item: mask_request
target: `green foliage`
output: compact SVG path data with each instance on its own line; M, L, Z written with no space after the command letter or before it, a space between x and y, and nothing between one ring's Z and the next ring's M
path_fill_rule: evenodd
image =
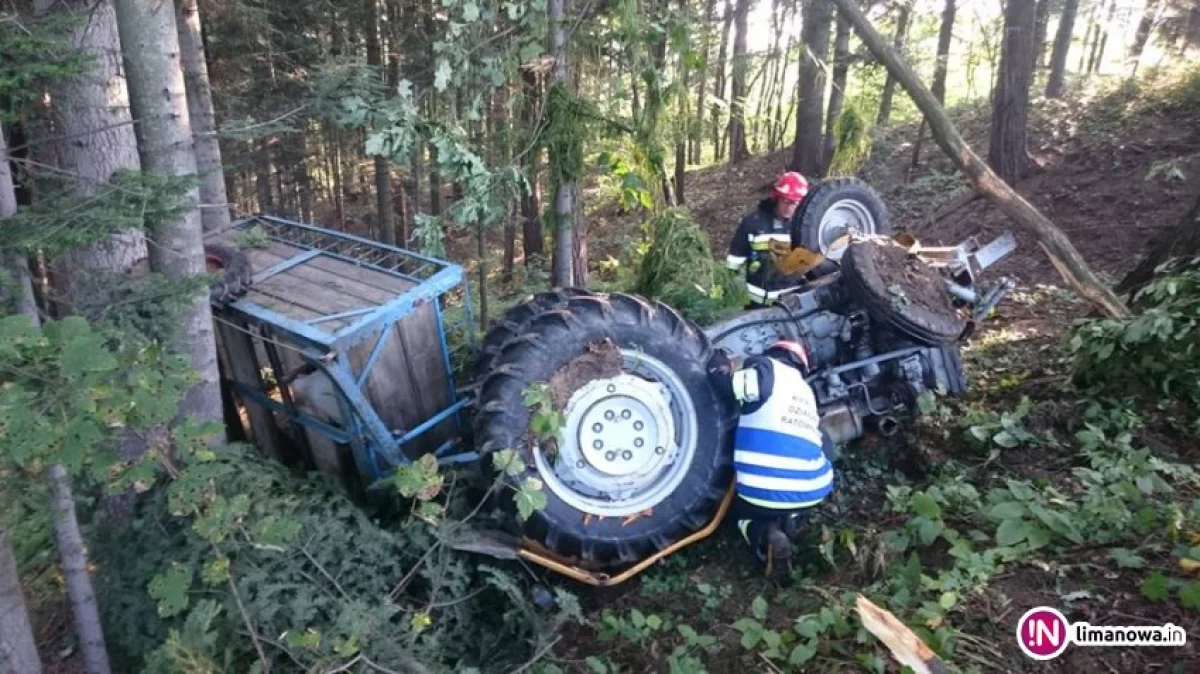
M662 301L701 325L711 324L741 309L748 299L744 287L735 274L714 258L707 236L683 208L672 208L654 216L643 225L645 238L635 253L636 276L628 290Z
M1087 319L1077 322L1070 337L1074 381L1100 395L1109 394L1120 396L1140 392L1188 401L1193 405L1200 403L1200 354L1195 337L1200 321L1200 260L1172 260L1160 266L1152 280L1134 294L1131 304L1142 311L1129 319Z
M26 106L39 104L42 93L49 84L66 81L82 73L91 63L89 56L73 47L70 38L71 31L83 20L82 16L67 12L55 12L33 17L26 13L19 14L12 12L0 17L0 101L5 101L0 111L0 122L10 122L19 118Z
M872 141L870 130L870 122L855 102L847 102L837 120L834 127L835 141L835 149L827 173L826 178L852 175L868 161L871 153Z
M80 198L78 180L55 174L34 174L39 197L31 206L23 207L0 228L0 252L30 256L40 253L53 257L89 246L118 232L152 227L179 216L189 206L184 197L196 183L195 178L181 178L160 176L152 173L122 170L115 173L108 182L86 184L87 198Z
M136 671L143 656L149 672L179 671L190 658L247 663L257 660L247 633L251 625L278 671L299 663L306 669L325 670L361 654L381 666L408 672L418 662L433 672L525 662L569 616L571 602L560 597L562 612L546 613L533 609L517 579L443 547L439 555L425 555L454 523L406 519L393 530L383 529L326 476L294 479L285 467L240 444L209 451L183 443L192 463L164 489L153 490L138 506L130 526L97 543L97 564L108 571L98 589L110 644L122 671ZM171 618L159 619L158 599L168 600ZM223 554L214 554L214 540Z

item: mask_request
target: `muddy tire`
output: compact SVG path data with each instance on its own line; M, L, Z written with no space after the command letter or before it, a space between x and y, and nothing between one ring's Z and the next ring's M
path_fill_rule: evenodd
M210 286L210 302L219 305L223 305L234 301L248 290L252 281L252 269L248 257L239 249L227 246L214 244L204 246L207 272L220 274Z
M540 292L511 307L500 317L492 321L487 332L479 347L474 370L476 378L485 376L491 368L493 361L507 341L519 333L539 314L566 304L570 298L578 296L590 296L594 294L585 289L569 287Z
M497 450L516 448L526 463L526 473L509 479L515 487L531 476L541 480L548 505L523 524L513 519L526 536L562 558L591 569L610 568L641 559L707 525L732 481L732 437L736 422L735 406L712 388L705 366L714 352L704 333L668 306L629 294L576 295L560 306L537 315L495 355L491 372L481 384L475 421L476 444L484 458ZM532 415L522 396L531 385L549 382L565 419L561 447L536 439L528 432ZM601 352L608 353L606 369L581 367ZM587 377L563 379L565 373L591 372ZM500 497L511 509L512 497Z
M891 245L887 242L860 241L849 245L842 259L842 272L852 297L866 309L872 319L890 327L920 344L931 346L947 345L956 342L967 326L967 320L956 312L947 300L943 308L918 302L900 302L890 289L891 284L881 276L881 271L876 263L874 245ZM929 274L938 273L930 269Z
M864 235L891 235L891 226L885 204L877 192L865 182L856 178L838 178L818 183L801 204L794 219L793 242L824 255L833 261L840 261L845 248L829 253L829 245L851 228Z

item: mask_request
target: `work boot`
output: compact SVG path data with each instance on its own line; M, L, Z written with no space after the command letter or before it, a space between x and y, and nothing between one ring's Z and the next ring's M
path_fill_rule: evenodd
M791 568L791 540L780 527L774 526L768 531L766 549L765 574L769 580L779 583L785 582L790 578Z
M797 513L791 513L784 517L782 523L782 529L787 538L794 541L798 538L801 532L801 516Z

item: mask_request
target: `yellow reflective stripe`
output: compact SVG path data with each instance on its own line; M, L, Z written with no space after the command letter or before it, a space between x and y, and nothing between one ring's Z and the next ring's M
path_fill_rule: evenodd
M754 505L773 510L788 510L811 507L821 504L821 500L808 502L792 503L782 503L754 498L743 495L738 495L741 499Z
M751 242L751 250L760 251L770 250L770 242Z
M752 243L779 241L791 243L791 237L790 233L766 233L768 234L750 235L748 240Z

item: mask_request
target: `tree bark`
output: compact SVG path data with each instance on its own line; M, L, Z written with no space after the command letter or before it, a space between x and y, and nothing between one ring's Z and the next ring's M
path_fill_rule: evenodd
M1156 268L1174 257L1191 257L1200 256L1200 195L1175 227L1159 236L1144 259L1116 285L1115 290L1120 293L1134 293L1152 279Z
M728 58L729 37L734 16L734 9L733 0L726 0L716 74L716 99L725 100L727 84L726 73ZM721 114L719 105L713 103L711 112L712 118L711 128L715 162L724 158L721 127L720 120Z
M53 526L61 561L62 569L71 601L75 625L87 674L110 674L110 667L96 601L88 568L87 551L79 530L72 490L66 469L60 464L54 464L48 471Z
M1042 64L1051 7L1057 0L1037 0L1035 13L1034 48L1034 70L1036 71Z
M1101 30L1100 37L1098 43L1098 48L1094 53L1092 62L1089 66L1089 72L1099 72L1104 56L1116 7L1116 0L1112 0L1109 5L1108 12Z
M747 21L750 4L749 0L736 0L734 19L736 33L734 39L732 63L732 83L730 95L730 119L728 133L731 163L738 164L744 161L749 155L745 134L744 108L747 91L746 83L747 67Z
M715 14L716 0L706 0L704 18L703 45L698 96L694 119L689 121L689 155L691 164L699 164L702 160L702 154L701 147L703 138L704 120L707 113L707 95L709 75L711 68L712 44L712 31Z
M50 153L42 161L77 179L76 190L81 197L93 195L120 170L140 170L137 138L128 106L127 82L122 70L121 45L112 0L36 0L38 14L54 12L70 15L79 20L72 30L72 46L91 61L89 66L76 76L51 85L52 133L58 139L44 146ZM107 241L97 243L73 254L71 265L82 269L125 272L147 256L144 231L135 228L112 234ZM76 294L71 288L59 288L69 295ZM87 287L79 287L78 293L88 293Z
M5 313L12 311L13 315L20 314L28 315L35 326L40 325L40 316L33 291L32 280L27 259L20 255L0 255L1 268L7 272L13 285L0 284L0 307ZM2 127L0 127L0 219L10 217L16 213L18 204L12 176L6 141Z
M195 148L195 159L200 180L201 218L204 232L222 231L230 226L230 214L219 143L217 136L212 94L206 62L200 17L196 0L177 0L177 23L186 90Z
M529 182L529 191L522 195L521 206L523 224L522 241L526 266L544 254L543 235L541 217L541 190L540 185L541 163L541 151L535 148L528 149L523 158L524 169ZM526 129L533 133L540 119L541 96L537 72L526 69L522 74L523 85L525 94L525 107L523 113L523 121Z
M806 0L803 6L803 25L801 37L802 48L799 63L799 100L797 104L797 122L792 159L789 168L807 176L818 177L823 175L824 167L822 160L823 136L825 76L826 62L828 58L830 24L832 17L832 7L827 0Z
M1154 29L1159 23L1166 8L1166 4L1161 0L1147 0L1143 13L1138 25L1133 43L1130 47L1128 59L1130 67L1130 77L1136 76L1145 47Z
M850 23L840 14L837 18L834 46L832 81L825 125L825 131L821 162L824 167L829 166L836 148L836 125L842 111L848 77L850 53L849 49Z
M379 227L379 241L387 245L395 245L395 221L392 203L390 168L390 162L386 156L375 155L373 159L375 183L377 219ZM364 0L363 9L363 24L366 40L367 64L377 70L380 78L386 86L388 84L383 65L379 20L379 7L378 0Z
M173 7L158 0L117 0L117 16L128 75L132 111L139 121L140 152L143 168L161 176L190 177L196 174L189 114L179 54L178 35ZM207 289L197 292L183 318L181 343L175 348L187 354L199 380L186 394L180 406L180 417L193 416L198 422L219 421L223 418L211 311ZM155 242L150 255L150 268L176 280L204 274L205 268L197 187L186 194L183 212L176 219L154 224L152 229Z
M1029 106L1029 95L1033 72L1035 18L1036 0L1009 0L1005 16L1003 40L997 86L994 97L988 163L1002 180L1012 182L1023 177L1028 167L1027 140L1027 125Z
M939 34L935 69L933 78L932 89L933 96L940 105L944 105L945 90L948 67L949 53L953 36L953 29L956 15L957 5L956 0L945 0ZM914 145L911 167L913 171L919 166L925 128L928 124L928 120L923 117L918 129L917 139Z
M33 631L29 619L13 548L7 530L0 526L0 674L41 674L42 667Z
M831 0L849 20L866 46L897 78L929 121L933 134L939 145L979 191L983 192L1008 217L1037 237L1041 246L1066 282L1083 297L1112 317L1126 317L1131 313L1121 300L1098 279L1064 233L994 173L988 166L964 141L938 102L917 76L886 43L858 8L854 0Z
M1058 99L1065 93L1065 73L1068 55L1070 50L1079 4L1079 0L1066 0L1059 23L1051 58L1050 71L1045 92L1046 98Z
M555 226L555 244L553 264L553 281L555 286L566 287L574 285L574 252L573 235L574 181L566 180L555 187L554 204ZM563 24L564 20L564 0L549 0L549 13L551 48L555 61L551 76L552 86L569 87L567 56L568 52ZM561 162L563 158L551 156L550 162ZM551 109L550 114L556 114L556 110Z
M881 96L880 106L876 122L878 127L886 127L890 122L896 81L893 75L889 71ZM911 0L909 0L903 4L899 5L896 30L893 42L893 48L898 52L903 52L911 11Z

